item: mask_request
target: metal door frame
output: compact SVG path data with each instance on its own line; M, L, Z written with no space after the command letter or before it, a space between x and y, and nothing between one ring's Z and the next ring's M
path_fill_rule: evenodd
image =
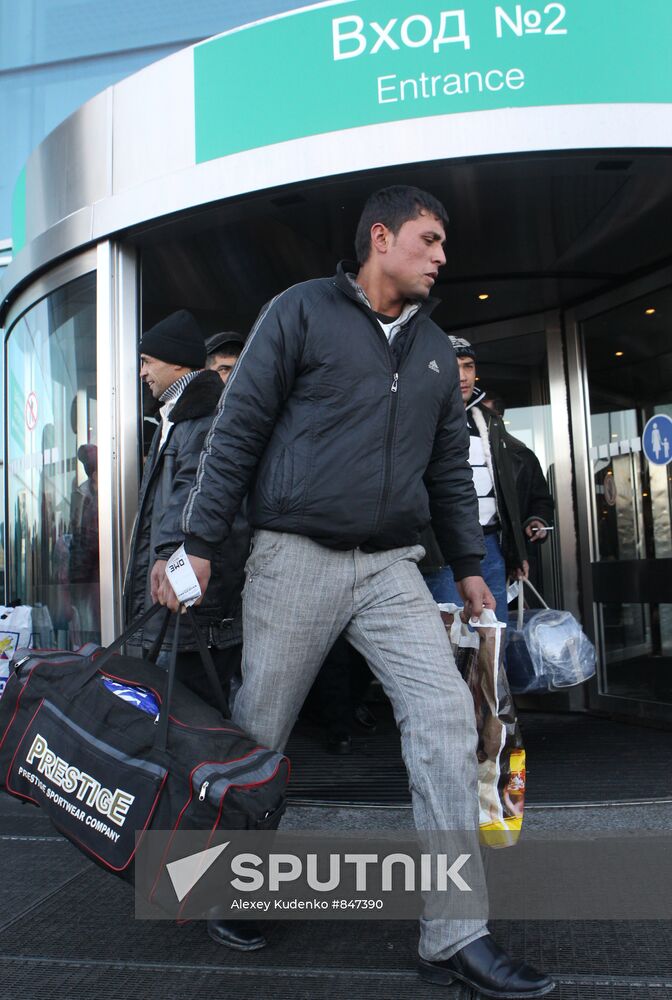
M128 559L130 538L137 505L139 474L139 395L137 357L139 317L139 267L136 249L124 244L106 241L58 265L27 287L13 303L6 317L4 334L5 382L5 408L7 404L7 344L13 328L25 313L57 289L89 273L96 272L96 348L99 526L99 556L101 569L100 588L102 643L109 643L121 631L123 622L122 591L124 570ZM9 525L7 469L5 467L5 524ZM7 454L7 418L4 447Z
M132 530L137 508L139 481L139 410L138 345L140 280L137 251L131 245L106 241L97 246L98 291L97 296L97 367L98 391L99 483L100 566L107 569L101 576L101 637L104 644L110 643L123 629L123 579L128 560Z
M549 399L551 416L555 488L555 542L559 563L559 573L556 582L559 606L567 609L580 618L578 551L577 529L578 521L575 505L574 474L571 449L570 418L568 383L563 344L563 317L558 309L540 313L524 315L507 320L475 325L451 332L472 339L481 336L485 330L489 342L535 333L544 332L546 341ZM586 708L585 686L546 696L546 703L555 710L580 711Z
M585 349L581 328L586 320L652 293L672 284L672 267L667 267L594 298L564 313L567 359L567 372L571 422L577 509L579 586L581 619L586 632L595 644L601 633L600 610L594 599L592 569L596 554L596 513L589 448L590 437L588 376ZM672 705L605 694L600 690L606 675L606 664L601 662L598 646L598 674L588 685L588 708L594 711L654 721L672 722Z

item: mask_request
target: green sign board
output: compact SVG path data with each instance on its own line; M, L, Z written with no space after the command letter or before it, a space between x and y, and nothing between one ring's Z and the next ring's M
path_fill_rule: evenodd
M12 199L12 235L13 253L15 256L25 244L26 240L26 168L24 166L16 182Z
M236 30L197 46L194 51L196 163L296 138L378 123L481 110L574 104L672 102L672 63L668 43L672 36L672 1L650 0L638 5L628 0L575 0L529 3L464 0L457 6L433 0L352 0L341 3L328 3Z

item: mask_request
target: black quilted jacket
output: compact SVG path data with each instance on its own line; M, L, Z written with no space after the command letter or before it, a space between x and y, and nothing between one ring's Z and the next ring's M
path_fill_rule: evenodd
M397 361L373 312L358 295L341 264L337 276L300 283L279 295L263 309L221 400L200 460L196 481L187 502L182 523L187 552L208 558L227 535L245 494L250 493L249 518L253 527L305 535L328 547L374 551L414 544L431 518L442 549L459 578L479 573L483 547L476 500L468 458L468 434L458 381L456 360L450 341L429 316L434 303L426 301L409 321L401 359Z
M156 431L146 462L140 489L138 512L134 528L124 590L125 619L127 624L151 606L149 575L157 558L167 558L181 542L180 521L184 505L192 485L204 441L223 388L220 376L211 371L203 371L187 384L170 414L171 430L159 453L160 427ZM211 644L221 648L241 641L240 597L244 580L244 566L249 548L249 528L244 517L239 513L232 534L225 544L214 547L211 581L203 601L195 610L198 621ZM162 615L156 615L146 626L144 632L133 639L132 644L151 646L160 628ZM198 649L188 624L184 622L180 630L180 648L189 650ZM170 648L172 625L163 647Z

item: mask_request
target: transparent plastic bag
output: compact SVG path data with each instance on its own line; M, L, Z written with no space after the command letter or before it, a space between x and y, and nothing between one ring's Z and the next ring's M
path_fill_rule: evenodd
M595 674L596 657L594 646L583 632L579 623L570 612L550 609L530 582L524 580L524 585L530 588L544 606L538 610L523 610L523 586L519 592L519 605L514 627L510 629L509 642L506 655L509 680L513 693L550 692L577 685L584 682Z

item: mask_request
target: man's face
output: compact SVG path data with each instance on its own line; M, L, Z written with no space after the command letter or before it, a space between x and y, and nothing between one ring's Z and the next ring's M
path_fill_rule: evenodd
M446 237L443 225L439 219L424 209L417 217L404 223L396 235L387 230L387 250L383 265L387 277L393 281L400 296L408 300L426 299L435 283L440 269L446 261L443 245Z
M160 360L141 353L140 358L140 378L148 387L153 397L158 400L165 390L176 381L186 369Z
M225 353L220 353L208 357L207 364L208 368L218 373L225 386L239 356Z
M460 389L463 401L466 404L469 400L473 392L476 378L476 368L474 359L470 357L457 357L460 382Z

